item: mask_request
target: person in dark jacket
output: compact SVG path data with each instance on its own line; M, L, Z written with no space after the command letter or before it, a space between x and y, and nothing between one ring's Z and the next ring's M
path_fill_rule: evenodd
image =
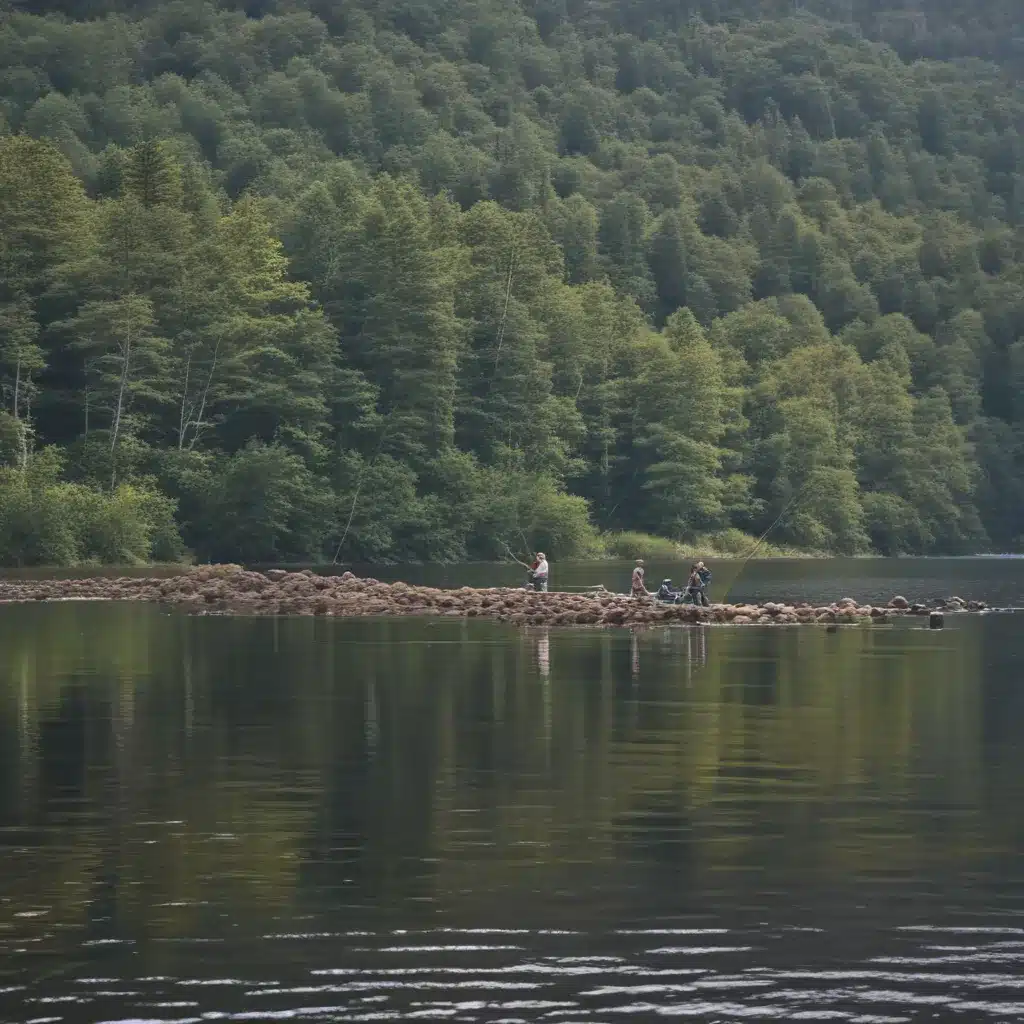
M679 591L674 590L670 579L664 579L661 584L656 594L657 600L668 603L676 603L680 595Z
M697 571L701 579L702 588L701 593L704 605L710 605L707 595L707 589L710 583L712 575L711 570L706 567L702 560L697 563Z
M704 592L706 584L701 570L707 574L707 579L710 579L710 573L700 561L692 566L685 593L691 599L693 604L706 606L710 604Z

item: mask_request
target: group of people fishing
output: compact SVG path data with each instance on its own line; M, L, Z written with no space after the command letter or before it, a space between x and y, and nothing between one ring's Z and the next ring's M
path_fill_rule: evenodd
M670 578L664 579L654 596L658 601L674 604L691 604L709 606L710 602L707 596L707 590L712 574L702 560L692 564L690 573L685 587L679 590L675 589ZM631 596L636 597L650 596L650 592L646 589L644 578L644 563L642 559L638 559L632 575L631 586Z
M644 563L643 559L638 559L631 578L631 596L635 598L654 596L656 600L667 603L682 604L711 605L706 594L712 573L701 560L693 564L685 587L679 590L674 589L671 579L664 579L659 588L653 595L646 589ZM548 592L549 566L544 552L537 552L532 563L528 567L528 587L538 592Z

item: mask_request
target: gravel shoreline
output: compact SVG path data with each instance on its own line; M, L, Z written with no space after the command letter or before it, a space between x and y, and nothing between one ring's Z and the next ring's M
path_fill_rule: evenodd
M665 623L760 624L826 624L845 623L884 624L899 616L987 610L985 603L954 597L924 606L897 596L884 605L865 605L846 597L827 605L767 603L757 604L715 604L705 608L664 604L599 590L585 593L539 593L517 588L466 588L447 590L358 578L347 572L339 576L321 576L309 570L252 572L237 566L202 566L171 577L0 581L0 602L99 600L148 602L171 606L191 614L249 615L311 615L345 617L388 616L437 616L490 619L520 625L588 626L626 626Z

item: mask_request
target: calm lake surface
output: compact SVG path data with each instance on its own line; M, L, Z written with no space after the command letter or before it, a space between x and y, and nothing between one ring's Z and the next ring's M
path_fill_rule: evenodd
M1019 614L951 617L941 633L905 621L888 628L660 628L644 632L507 629L493 622L191 618L142 605L78 604L0 606L0 1022L306 1021L624 1022L662 1019L884 1022L1024 1020L1024 637ZM1024 607L1022 560L860 561L751 563L736 580L719 564L715 585L735 597L910 599L953 594ZM555 587L595 582L618 583L607 564L552 568ZM421 570L459 586L493 566Z

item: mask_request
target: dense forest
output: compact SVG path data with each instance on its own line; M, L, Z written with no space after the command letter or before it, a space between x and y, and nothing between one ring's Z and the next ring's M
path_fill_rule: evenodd
M762 533L793 545L830 552L951 553L1024 547L1024 24L1016 0L512 0L0 1L0 560L21 563L197 558L242 561L496 558L537 545L560 557L599 552L602 534L630 529L676 539Z

